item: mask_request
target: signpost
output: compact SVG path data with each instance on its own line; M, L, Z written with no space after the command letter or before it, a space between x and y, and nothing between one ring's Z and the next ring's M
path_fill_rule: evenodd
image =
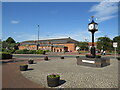
M116 52L117 42L113 42L113 45L115 53L115 60L116 58Z

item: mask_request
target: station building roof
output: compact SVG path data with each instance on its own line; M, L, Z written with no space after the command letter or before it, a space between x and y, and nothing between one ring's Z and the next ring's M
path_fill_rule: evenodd
M39 40L34 40L24 41L19 44L22 45L27 45L25 44L30 45L35 45L39 43L40 44L61 44L72 43L76 43L74 44L79 43L79 41L75 41L77 40L71 39L70 37L68 38L52 39L42 40L37 41Z

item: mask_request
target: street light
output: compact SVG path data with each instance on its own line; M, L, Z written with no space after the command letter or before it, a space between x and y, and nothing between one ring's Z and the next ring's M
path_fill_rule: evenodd
M95 52L94 41L94 34L97 30L98 32L98 24L94 22L94 18L93 20L94 16L92 16L92 20L91 23L88 24L88 32L89 30L92 34L92 42L91 53L93 56L97 55L95 54L96 50Z
M39 24L38 26L38 38L37 47L37 51L39 48Z

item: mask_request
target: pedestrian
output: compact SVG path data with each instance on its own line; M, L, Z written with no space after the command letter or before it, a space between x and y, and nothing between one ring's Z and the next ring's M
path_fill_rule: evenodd
M103 50L101 50L101 56L103 54Z
M65 55L65 51L64 49L64 53Z
M45 49L43 52L43 55L47 54L46 53Z
M103 51L103 55L105 55L105 51Z
M76 50L78 51L78 54L80 54L80 49Z

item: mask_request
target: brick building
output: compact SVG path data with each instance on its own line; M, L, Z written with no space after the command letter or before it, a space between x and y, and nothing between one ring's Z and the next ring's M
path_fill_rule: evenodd
M37 40L24 41L20 43L19 50L27 49L30 50L37 50L37 45L39 42L39 46L38 49L41 50L49 50L53 52L61 52L68 51L75 52L76 50L77 45L79 42L73 39L71 39L70 37L68 38L55 39L41 40L37 41Z
M89 48L89 50L92 46L92 42L88 42ZM97 48L97 44L98 43L94 42L94 47Z

